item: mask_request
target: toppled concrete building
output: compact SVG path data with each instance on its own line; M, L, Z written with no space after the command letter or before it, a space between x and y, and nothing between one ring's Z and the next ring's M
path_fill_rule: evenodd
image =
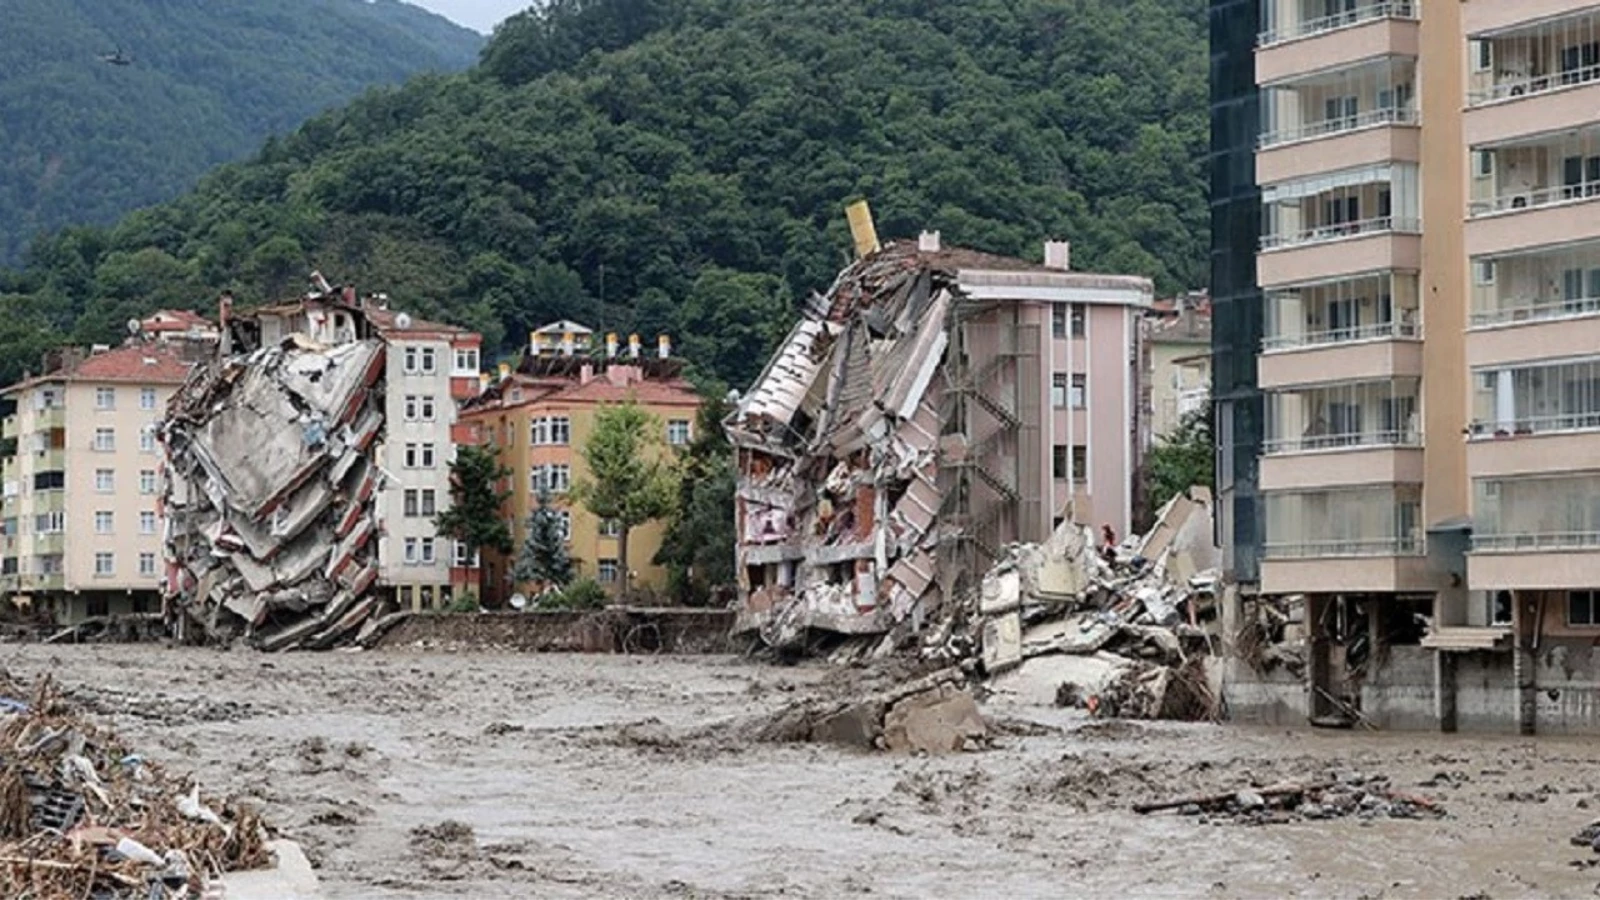
M397 569L438 564L432 518L448 503L449 436L456 406L450 394L410 394L406 373L433 374L446 365L435 348L425 356L392 332L429 337L450 329L391 312L380 295L358 302L352 287L337 293L316 275L317 289L299 301L232 317L225 297L219 353L214 363L198 367L171 401L160 435L166 454L164 494L167 608L181 635L194 625L209 639L245 638L263 649L322 648L351 637L377 614L400 609L399 596L375 589L405 583ZM411 426L443 434L422 466L416 443L395 445ZM469 339L474 370L469 380L476 389L476 340ZM420 540L428 541L425 560L416 551ZM415 529L426 529L426 539L410 536Z
M769 645L795 644L812 631L905 638L945 599L967 593L1008 543L1046 540L1060 520L1102 522L1125 534L1131 522L1141 434L1137 314L1151 301L1151 283L1145 278L1071 272L1065 243L1047 244L1044 265L941 245L937 233L879 249L869 224L857 229L859 260L841 273L826 296L818 296L725 424L738 455L736 518L741 631L758 631Z

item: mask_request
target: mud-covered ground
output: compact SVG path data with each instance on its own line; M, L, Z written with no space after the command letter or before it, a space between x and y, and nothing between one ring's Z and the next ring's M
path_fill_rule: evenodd
M943 758L906 758L819 746L754 744L747 725L799 697L845 692L859 672L765 666L736 659L376 652L278 656L145 646L49 647L0 648L0 663L22 678L49 673L155 759L196 772L207 788L255 797L284 834L304 843L333 898L692 897L892 897L1225 896L1472 897L1591 896L1600 882L1599 854L1569 844L1569 837L1600 813L1600 742L1095 722L1061 710L991 706L984 711L1005 724L995 749ZM1390 777L1392 788L1439 802L1449 813L1442 819L1342 819L1259 825L1170 814L1139 816L1127 807L1139 801L1334 775L1344 770Z

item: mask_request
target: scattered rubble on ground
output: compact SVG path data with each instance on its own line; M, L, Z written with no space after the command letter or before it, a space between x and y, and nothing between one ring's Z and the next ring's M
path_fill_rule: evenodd
M198 899L223 872L267 867L270 861L261 822L252 810L203 794L198 784L182 781L126 748L114 733L78 717L48 678L28 693L5 677L0 679L0 743L7 749L0 761L0 896L59 900L138 898L145 900Z
M952 667L884 689L833 700L813 698L792 703L774 713L737 724L736 729L753 742L816 742L895 752L939 754L978 749L986 745L990 732L959 670Z
M310 316L344 320L347 340L325 345L298 331L269 342L246 320L224 323L223 353L210 364L198 366L172 400L160 434L167 453L165 503L169 564L166 589L184 626L198 625L211 640L225 641L241 636L263 649L324 648L353 635L379 607L369 592L378 575L373 497L381 474L378 452L385 423L383 397L385 346L380 338L363 334L359 308L328 290L304 300Z
M1142 814L1174 809L1179 815L1200 816L1205 823L1278 824L1297 821L1334 819L1353 816L1364 819L1390 818L1395 819L1439 818L1446 814L1442 806L1428 798L1391 789L1389 778L1355 772L1340 772L1321 782L1243 788L1239 790L1135 804L1133 810Z

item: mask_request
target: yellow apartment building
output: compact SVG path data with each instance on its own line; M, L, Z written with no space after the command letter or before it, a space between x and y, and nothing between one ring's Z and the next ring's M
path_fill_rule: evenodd
M592 339L592 332L577 323L560 322L534 332L528 353L516 372L505 370L461 410L458 441L496 447L502 463L510 469L510 498L503 511L513 532L514 552L508 559L486 551L483 561L483 599L488 606L502 605L521 586L512 583L510 574L525 539L528 517L536 506L540 484L547 484L568 536L568 548L579 577L592 577L614 593L630 582L633 588L661 591L666 585L666 570L652 562L665 534L666 522L648 522L629 532L629 560L619 559L618 532L570 498L570 485L588 476L581 452L602 406L633 402L653 416L664 448L680 449L691 443L700 399L691 385L681 377L682 361L672 358L664 337L655 356L641 355L636 335L623 355L613 335L602 348Z

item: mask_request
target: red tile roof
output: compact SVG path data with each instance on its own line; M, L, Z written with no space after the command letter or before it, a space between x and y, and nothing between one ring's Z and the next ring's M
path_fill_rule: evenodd
M498 397L488 395L461 412L462 419L536 404L555 403L592 404L635 402L644 406L668 406L699 407L701 399L692 384L680 378L666 380L644 379L621 385L614 384L603 373L582 384L578 378L533 377L513 374L510 384L498 386ZM513 399L513 391L520 391L520 398Z
M173 331L186 331L191 328L208 329L216 328L212 322L203 316L188 310L163 309L142 320L141 329L146 332L153 333Z
M60 373L66 380L82 382L123 382L147 384L181 384L189 375L191 364L183 360L177 349L163 344L139 343L94 354L83 360L70 373Z

